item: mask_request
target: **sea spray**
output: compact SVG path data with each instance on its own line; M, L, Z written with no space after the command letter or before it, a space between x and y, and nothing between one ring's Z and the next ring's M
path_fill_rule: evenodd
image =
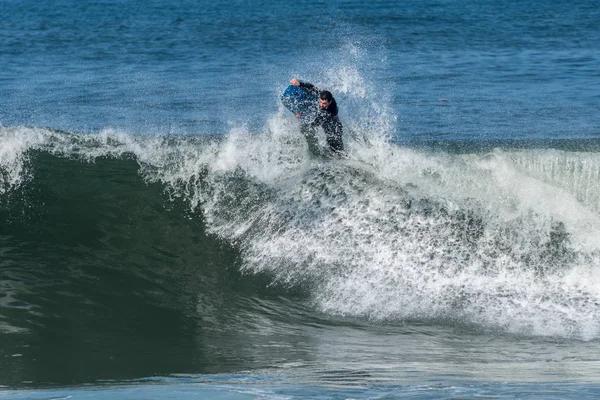
M260 174L244 167L207 174L207 181L213 180L213 195L202 205L213 233L237 242L244 251L245 271L269 272L275 281L310 286L316 306L326 312L380 319L423 319L469 323L516 333L592 338L598 335L597 311L598 291L587 284L588 276L598 268L599 254L594 238L599 234L593 227L598 216L568 192L518 172L511 162L512 155L499 151L489 154L450 155L424 154L391 146L379 157L380 165L367 164L353 158L304 164L304 170L296 171L285 179L260 179ZM572 277L573 270L586 271L579 280ZM243 187L223 184L245 180ZM240 203L239 213L231 207Z

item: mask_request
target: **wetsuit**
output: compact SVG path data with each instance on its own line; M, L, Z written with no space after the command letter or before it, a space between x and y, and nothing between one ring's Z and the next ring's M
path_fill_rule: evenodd
M310 118L302 118L301 123L301 129L307 140L311 152L318 153L318 148L316 136L316 128L320 126L324 130L327 142L331 150L335 152L343 151L342 131L342 125L338 117L338 108L335 100L333 97L331 103L327 107L323 109L318 106L314 120L310 121ZM321 91L316 87L309 83L300 82L300 86L315 94L320 95Z

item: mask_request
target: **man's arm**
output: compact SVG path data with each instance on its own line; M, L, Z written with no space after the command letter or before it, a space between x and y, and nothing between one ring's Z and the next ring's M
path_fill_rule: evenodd
M302 82L295 78L293 78L290 82L290 84L294 86L306 88L309 92L319 95L321 91L316 87L310 83L306 82Z

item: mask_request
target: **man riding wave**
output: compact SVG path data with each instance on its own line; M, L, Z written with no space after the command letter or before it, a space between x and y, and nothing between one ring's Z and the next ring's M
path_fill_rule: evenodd
M309 92L318 95L318 108L314 119L310 118L314 115L304 115L300 112L296 112L296 117L300 119L301 127L301 131L306 138L310 151L316 154L320 154L316 132L316 127L322 127L324 131L327 142L331 151L338 154L344 150L342 138L343 131L341 122L338 117L338 109L337 104L331 92L327 91L322 91L310 83L302 82L295 78L290 81L290 85L303 88Z

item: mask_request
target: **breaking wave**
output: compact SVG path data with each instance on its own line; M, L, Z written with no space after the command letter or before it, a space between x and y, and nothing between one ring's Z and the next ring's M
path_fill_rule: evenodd
M241 270L249 274L266 274L275 285L305 289L314 307L324 313L379 322L414 321L474 325L477 329L522 334L592 339L600 337L600 232L599 197L600 153L555 149L499 150L462 153L424 151L394 144L377 134L348 138L348 157L332 159L311 158L294 122L279 115L272 117L261 132L250 132L240 127L221 137L131 135L109 130L94 134L78 134L41 128L0 127L0 205L10 202L36 178L35 153L49 154L54 160L73 159L90 164L101 158L137 161L139 177L149 183L160 183L170 198L182 198L195 216L202 218L208 232L238 247L242 258Z

